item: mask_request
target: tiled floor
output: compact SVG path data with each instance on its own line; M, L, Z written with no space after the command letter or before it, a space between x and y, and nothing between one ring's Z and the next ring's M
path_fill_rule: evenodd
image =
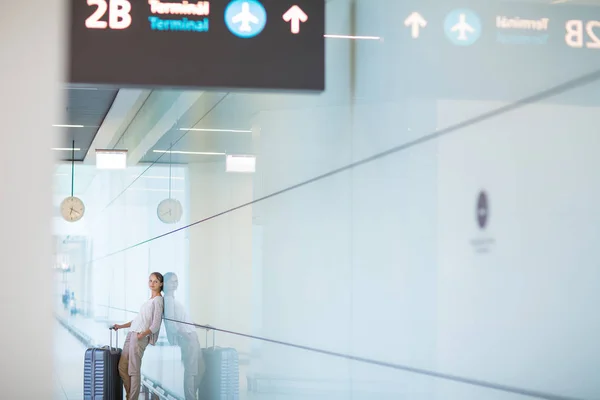
M83 357L85 349L82 343L70 334L66 329L57 322L55 323L54 350L55 362L56 366L55 373L55 381L53 397L54 400L83 400Z

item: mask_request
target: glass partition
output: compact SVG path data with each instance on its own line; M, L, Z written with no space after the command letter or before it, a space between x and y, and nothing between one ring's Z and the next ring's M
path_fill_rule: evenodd
M239 399L596 399L599 393L600 321L595 311L600 285L597 203L600 199L598 149L600 53L594 47L596 6L576 2L470 1L468 5L437 1L333 0L327 2L327 90L321 94L206 92L152 90L135 118L111 145L129 150L130 166L121 171L101 171L86 163L75 165L77 189L87 205L85 218L75 224L55 220L56 318L61 328L79 341L68 350L82 358L85 347L108 344L108 326L132 320L149 296L148 275L156 270L165 276L165 319L156 345L146 348L141 369L145 393L162 399L190 399L190 382L206 369L198 390L206 390L216 378L212 333L218 350L234 349L238 366L228 387L239 386ZM226 156L253 157L255 168L236 173ZM61 199L69 169L58 165L55 204ZM128 330L118 332L121 346Z

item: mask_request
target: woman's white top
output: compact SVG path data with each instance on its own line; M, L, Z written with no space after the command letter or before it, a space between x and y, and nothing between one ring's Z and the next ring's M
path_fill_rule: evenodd
M157 296L151 299L150 299L142 305L140 311L134 320L132 321L130 331L139 333L149 329L152 333L150 336L149 343L154 345L158 339L160 329L162 320L164 305L164 301L162 296Z

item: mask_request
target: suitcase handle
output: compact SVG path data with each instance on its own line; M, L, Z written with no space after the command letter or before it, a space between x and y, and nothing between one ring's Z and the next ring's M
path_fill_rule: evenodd
M111 332L115 331L116 339L116 346L114 349L116 350L118 347L118 330L117 332L113 326L109 327L110 335L110 347L112 350L112 343L113 333Z
M215 346L215 338L216 332L214 328L212 329L207 328L206 331L206 348L208 348L208 340L209 330L212 330L213 334L213 342L212 347L214 350Z

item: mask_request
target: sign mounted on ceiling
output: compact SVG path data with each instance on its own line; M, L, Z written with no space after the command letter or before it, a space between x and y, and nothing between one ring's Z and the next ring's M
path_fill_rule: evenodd
M76 84L186 88L299 90L322 91L325 86L325 54L324 41L325 7L324 0L221 0L199 1L171 0L70 0L70 33L69 82Z

